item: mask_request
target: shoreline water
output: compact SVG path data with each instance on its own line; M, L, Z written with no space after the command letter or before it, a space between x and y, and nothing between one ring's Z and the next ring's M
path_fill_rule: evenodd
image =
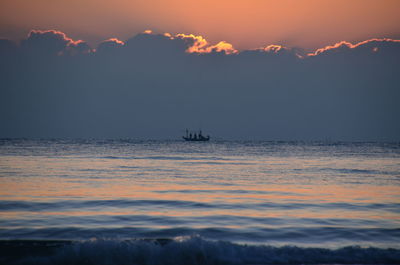
M202 145L175 141L159 141L37 140L3 140L0 144L0 249L8 259L0 264L127 264L135 264L399 264L400 212L400 143L371 143L237 142L212 142ZM163 258L155 260L155 254Z
M212 241L197 237L188 237L177 239L138 239L124 240L106 239L79 241L51 240L0 240L0 264L44 264L92 264L101 265L144 264L148 265L155 264L173 264L177 265L184 264L316 264L400 264L400 249L365 248L354 246L347 246L336 249L316 248L308 248L293 246L287 246L277 247L265 245L245 245L222 241Z

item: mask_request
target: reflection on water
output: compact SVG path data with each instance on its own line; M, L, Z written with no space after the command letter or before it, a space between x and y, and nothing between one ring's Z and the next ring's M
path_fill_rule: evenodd
M400 235L400 146L396 144L377 144L365 143L349 144L238 142L194 143L171 142L95 141L20 141L2 140L0 147L0 238L87 238L100 236L133 238L138 237L168 237L197 234L210 238L252 243L283 244L324 244L332 246L351 244L395 247Z

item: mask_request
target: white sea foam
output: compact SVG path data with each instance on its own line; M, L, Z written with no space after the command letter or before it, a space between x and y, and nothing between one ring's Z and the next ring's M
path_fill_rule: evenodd
M246 245L241 245L228 242L206 240L197 236L169 240L165 239L151 240L138 239L134 240L92 240L72 243L58 248L53 252L43 256L43 251L39 253L31 253L26 257L22 257L6 260L4 256L2 262L6 261L10 264L41 264L45 265L49 264L70 265L68 264L125 265L133 264L142 265L165 265L216 264L324 264L400 264L400 250L372 248L362 248L355 246L351 246L338 249L310 248L302 248L291 246L278 247Z

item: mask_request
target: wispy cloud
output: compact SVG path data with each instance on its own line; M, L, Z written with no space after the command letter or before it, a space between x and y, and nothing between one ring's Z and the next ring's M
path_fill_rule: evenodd
M375 43L378 47L372 47L371 52L376 52L379 50L378 46L385 43L399 43L400 41L400 40L391 39L387 38L372 38L374 39L369 39L355 44L345 41L338 42L333 45L329 45L325 47L317 49L315 52L307 54L310 56L316 56L324 53L337 51L349 49L354 49L369 45L374 45Z

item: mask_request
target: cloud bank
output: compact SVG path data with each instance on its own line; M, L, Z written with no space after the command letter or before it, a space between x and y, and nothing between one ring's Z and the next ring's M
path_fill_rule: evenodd
M127 40L112 38L103 41L96 47L90 47L84 40L73 40L64 33L56 30L32 30L26 38L17 43L4 39L0 40L0 84L2 96L0 100L0 137L88 137L111 138L121 137L140 138L179 138L184 128L201 129L214 136L226 139L304 140L400 140L400 103L400 40L388 39L372 39L354 44L342 41L307 54L302 49L270 44L250 50L237 50L228 42L209 43L204 37L191 34L156 34L150 31L146 31Z

